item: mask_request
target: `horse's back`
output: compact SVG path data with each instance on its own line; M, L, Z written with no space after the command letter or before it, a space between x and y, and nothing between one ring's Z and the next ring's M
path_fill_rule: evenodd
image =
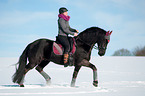
M41 43L47 42L45 43L51 42L55 42L53 40L42 38L43 39L38 39L32 42L31 45L32 43L43 42Z
M29 59L33 60L37 60L41 58L49 58L50 55L52 50L52 45L54 41L53 40L45 39L39 39L34 41L27 46L29 46L28 57Z
M49 44L55 42L53 40L45 39L39 39L37 40L36 40L29 44L29 47L31 44L31 47L37 46L41 45L41 46Z

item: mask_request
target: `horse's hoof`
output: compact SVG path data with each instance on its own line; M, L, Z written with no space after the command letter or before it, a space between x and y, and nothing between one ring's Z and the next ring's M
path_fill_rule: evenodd
M93 81L93 85L96 87L98 87L98 81Z
M75 84L72 84L69 86L74 87L75 87Z
M70 86L73 87L75 87L75 83L73 81Z
M50 86L51 84L51 80L47 80L46 83L47 86Z
M20 84L20 87L24 87L24 85L22 84Z

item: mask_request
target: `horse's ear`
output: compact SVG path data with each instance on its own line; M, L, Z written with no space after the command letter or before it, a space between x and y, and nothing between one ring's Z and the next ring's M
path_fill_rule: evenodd
M110 30L106 32L106 36L108 36L112 34L112 30L111 32Z
M109 44L110 40L110 35L112 34L112 30L111 32L110 30L106 32L105 40L106 39L107 39Z
M110 30L106 32L106 36L108 36L110 31Z
M113 31L112 31L108 34L111 35Z

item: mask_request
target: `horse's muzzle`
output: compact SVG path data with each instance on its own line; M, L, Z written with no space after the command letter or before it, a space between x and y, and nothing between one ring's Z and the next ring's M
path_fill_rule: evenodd
M105 51L100 51L98 52L99 56L104 56L105 55Z

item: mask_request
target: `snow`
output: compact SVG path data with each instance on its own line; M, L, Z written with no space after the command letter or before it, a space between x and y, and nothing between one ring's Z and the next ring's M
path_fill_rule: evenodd
M99 86L95 88L92 84L93 80L93 73L91 69L84 67L83 66L78 75L76 83L76 87L70 87L70 83L72 78L74 67L69 67L65 68L62 66L51 63L44 68L44 71L48 73L52 79L51 81L51 85L47 86L45 81L43 77L34 69L28 72L25 78L25 87L23 88L18 87L18 85L13 83L12 82L11 78L15 71L15 66L10 66L18 62L18 58L0 58L0 66L1 64L0 71L0 96L53 96L81 96L79 95L88 96L145 96L145 57L109 57L103 56L105 57L92 57L91 62L92 63L97 67L98 71Z

